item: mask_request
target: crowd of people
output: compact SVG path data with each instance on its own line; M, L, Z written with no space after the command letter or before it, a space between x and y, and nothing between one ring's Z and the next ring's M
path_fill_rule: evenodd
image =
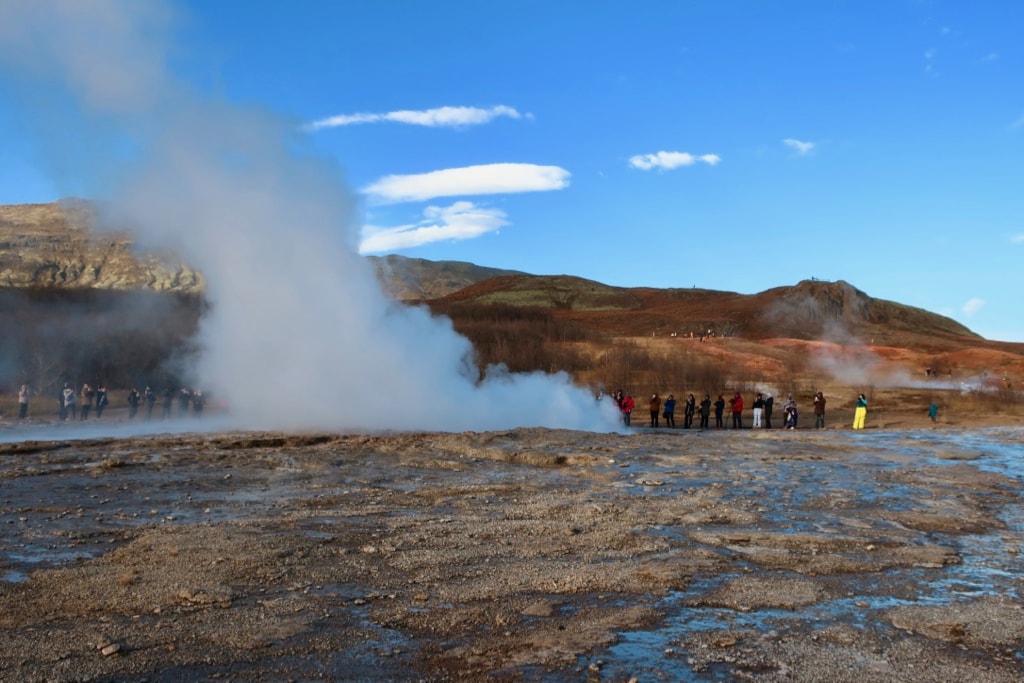
M160 402L162 419L168 419L172 417L199 416L203 413L208 397L201 389L167 387L159 394L147 385L141 392L134 386L128 391L126 401L129 419L135 419L142 408L144 419L153 420L155 406ZM71 382L65 382L57 395L58 410L57 415L60 422L75 421L88 421L95 410L95 418L99 420L110 403L108 391L103 384L93 386L85 382L78 390ZM24 384L19 388L18 397L19 408L18 420L28 419L30 402L36 394L29 385Z
M715 429L725 429L724 413L728 404L732 429L743 429L745 401L741 393L737 390L728 400L720 393L713 402L709 393L698 403L694 394L688 394L683 405L683 429L690 429L693 425L695 418L699 418L699 429L709 429L710 418L713 412L715 420ZM650 422L648 427L659 428L663 418L665 427L676 428L675 413L677 401L671 393L664 401L656 391L649 399ZM775 398L769 393L757 392L751 404L753 429L773 429L772 419L775 408ZM620 389L611 396L620 412L625 426L631 426L631 416L636 407L635 398ZM799 414L799 407L792 394L788 394L782 405L783 429L797 430ZM825 429L825 415L826 399L822 391L813 394L812 403L815 420L815 429ZM867 412L867 400L864 394L858 395L855 405L853 429L858 430L864 428ZM932 405L928 414L935 420L933 411L937 413L937 406ZM597 397L603 399L603 394Z

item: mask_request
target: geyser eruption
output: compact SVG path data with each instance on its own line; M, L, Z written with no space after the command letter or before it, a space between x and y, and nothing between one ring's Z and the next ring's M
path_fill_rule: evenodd
M354 199L332 165L305 152L299 127L269 113L196 94L164 67L167 51L157 49L174 13L158 3L123 0L13 0L0 8L0 56L11 61L29 91L57 84L74 99L88 124L75 138L96 151L95 122L101 121L105 158L92 167L113 170L87 178L104 201L106 222L136 227L145 243L172 246L206 275L211 308L199 331L203 352L195 370L197 383L226 398L241 426L260 428L327 428L481 430L528 426L613 430L617 416L608 401L597 403L589 392L574 386L567 375L511 374L495 369L478 383L469 342L455 333L447 320L434 318L424 309L399 306L383 295L368 264L357 254L358 230Z

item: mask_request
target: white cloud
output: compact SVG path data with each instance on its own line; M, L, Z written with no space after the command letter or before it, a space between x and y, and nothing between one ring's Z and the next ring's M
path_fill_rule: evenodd
M965 315L972 316L984 307L986 302L983 299L975 297L970 299L963 305L962 310Z
M1010 241L1015 244L1024 244L1024 233L1020 233L1015 235L1010 238Z
M675 169L681 166L689 166L699 162L714 166L720 162L721 158L717 154L694 155L685 152L671 151L660 151L654 154L635 155L628 160L631 167L643 170L650 170L656 168L667 170Z
M428 206L424 211L425 220L414 224L389 228L364 225L362 239L359 249L360 253L377 253L409 248L440 241L455 241L475 238L484 234L497 231L508 223L505 212L498 209L487 209L479 207L468 201L459 201L448 207Z
M815 143L807 141L803 141L792 138L787 138L782 141L784 145L785 145L795 150L798 155L807 155L814 149Z
M558 190L568 186L571 173L557 166L544 166L522 163L497 163L441 170L420 174L386 176L361 190L374 200L383 203L395 203L411 201L423 201L438 197L442 197Z
M500 116L519 119L525 116L513 108L502 104L488 109L473 107L456 107L448 106L425 110L402 110L384 113L362 113L338 115L318 120L307 125L307 129L312 130L370 123L393 122L430 127L456 127L485 124ZM526 118L532 117L527 113Z

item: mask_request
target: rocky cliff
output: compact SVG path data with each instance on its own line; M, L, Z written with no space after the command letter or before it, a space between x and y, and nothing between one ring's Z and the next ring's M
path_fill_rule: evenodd
M171 254L136 253L130 234L92 231L96 214L87 202L69 201L60 203L9 205L0 205L0 287L92 288L114 290L148 290L164 292L189 293L201 292L204 285L202 275Z

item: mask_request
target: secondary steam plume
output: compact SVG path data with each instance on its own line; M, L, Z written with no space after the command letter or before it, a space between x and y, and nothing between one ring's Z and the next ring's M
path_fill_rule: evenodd
M270 113L196 95L164 68L168 55L162 37L169 35L173 12L161 3L124 0L12 0L0 8L0 52L27 80L28 91L57 83L76 102L86 126L78 136L83 142L102 139L101 177L87 177L108 201L108 222L134 225L148 242L173 246L206 275L212 313L201 323L202 354L195 381L229 400L234 415L246 426L263 428L492 429L525 425L614 430L615 412L561 375L513 375L495 369L479 384L469 362L471 344L425 310L398 306L383 295L368 264L357 254L358 226L354 199L331 164L303 153L299 127Z

